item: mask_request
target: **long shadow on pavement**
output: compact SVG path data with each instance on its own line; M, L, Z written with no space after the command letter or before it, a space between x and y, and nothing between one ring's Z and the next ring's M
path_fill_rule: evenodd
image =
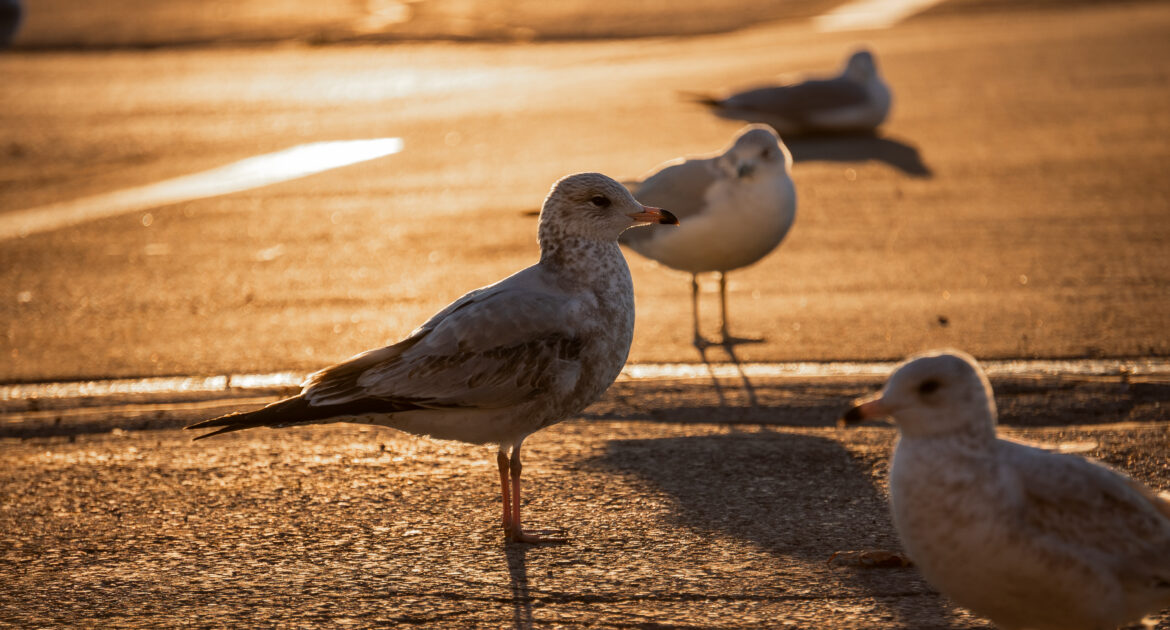
M743 393L747 395L747 402L750 408L755 408L759 406L759 402L755 392L755 387L744 370L742 363L736 354L733 345L722 345L722 349L728 355L738 371ZM722 384L714 372L713 365L708 356L707 348L697 348L701 362L707 367L712 388L718 399L720 407L726 406L727 398L724 393Z
M673 515L681 526L718 537L730 536L748 540L789 565L787 572L774 577L790 594L830 598L877 597L898 620L899 627L913 627L951 617L951 613L912 568L867 569L826 566L833 551L899 548L883 495L874 486L870 476L837 440L794 433L760 432L654 439L619 440L608 443L606 454L589 463L614 472L643 479L672 497L676 504Z
M529 546L524 544L507 544L504 549L511 583L513 618L513 627L517 630L528 629L534 627L533 609L529 586L526 559Z
M872 161L883 162L911 176L922 178L929 178L933 176L932 170L925 164L919 151L915 146L893 138L874 135L863 135L801 136L783 139L792 154L795 162L826 161L853 163Z
M745 374L735 378L717 378L713 376L706 380L620 381L611 386L606 398L587 409L583 415L587 419L649 420L677 423L697 422L702 423L754 424L817 427L831 426L856 397L876 389L876 385L835 379L812 380L805 382L789 379L764 379L748 380Z

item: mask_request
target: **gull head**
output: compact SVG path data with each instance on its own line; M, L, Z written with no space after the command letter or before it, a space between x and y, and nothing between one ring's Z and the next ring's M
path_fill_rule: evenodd
M857 400L841 419L843 424L856 424L870 418L892 417L903 436L930 436L951 433L970 433L994 436L996 412L991 387L983 371L972 357L959 351L931 351L913 356L897 367L882 390L877 394Z
M743 128L733 142L716 160L717 167L729 178L745 180L758 179L770 179L780 175L787 175L791 167L792 157L776 133L770 126L763 124L754 124Z
M542 246L570 238L614 242L626 228L654 223L677 224L678 220L669 211L641 205L624 186L608 176L598 173L579 173L565 177L555 183L545 200L540 215L539 239Z
M866 82L871 80L877 76L876 62L871 52L865 49L861 49L853 53L847 61L841 76L857 82Z

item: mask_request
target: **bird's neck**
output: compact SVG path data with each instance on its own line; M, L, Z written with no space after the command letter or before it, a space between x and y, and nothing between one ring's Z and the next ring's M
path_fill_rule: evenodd
M562 237L555 239L544 239L540 242L541 250L541 263L551 268L571 270L581 268L590 268L596 266L598 260L602 260L612 256L615 251L621 252L616 243L603 243L595 240L578 237Z
M903 438L923 440L958 440L971 444L993 444L997 438L996 424L992 415L992 419L980 418L978 422L960 418L951 418L946 421L941 421L937 418L925 423L911 424L899 423L899 429Z
M630 273L616 241L606 242L578 237L563 237L556 239L541 240L541 265L563 278L628 277Z

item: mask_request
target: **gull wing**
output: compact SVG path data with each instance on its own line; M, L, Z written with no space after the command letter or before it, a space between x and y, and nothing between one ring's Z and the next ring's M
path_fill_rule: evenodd
M570 298L535 283L524 282L523 272L499 283L468 294L433 317L403 341L383 349L368 352L309 376L302 395L313 406L339 405L366 398L406 401L423 408L497 408L520 403L546 390L574 381L580 370L579 357L584 341L584 332L573 328L565 314L572 307Z
M731 95L718 103L719 107L779 116L786 119L801 122L807 121L810 116L827 110L865 104L869 98L865 86L845 78L812 80L792 85L763 87L748 90Z
M1095 554L1115 558L1115 569L1127 581L1148 586L1161 584L1170 590L1170 504L1140 483L1103 465L1077 456L1050 452L1005 441L1006 455L1022 489L1021 502L1017 509L1018 525L1026 534L1054 548L1077 556Z

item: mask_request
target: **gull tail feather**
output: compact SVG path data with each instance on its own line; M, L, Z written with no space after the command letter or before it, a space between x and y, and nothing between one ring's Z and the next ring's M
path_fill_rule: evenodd
M216 435L260 427L274 427L309 420L309 402L299 396L278 401L254 411L246 411L229 414L187 426L188 429L208 429L217 428L220 430L195 437L196 441Z

